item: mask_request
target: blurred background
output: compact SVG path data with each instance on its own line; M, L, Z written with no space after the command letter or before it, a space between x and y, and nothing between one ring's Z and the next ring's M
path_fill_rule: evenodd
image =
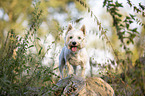
M86 26L87 34L86 36L87 40L87 46L86 46L89 57L89 61L86 68L86 76L90 77L97 76L102 78L109 83L114 84L118 81L124 84L119 94L116 85L112 85L116 92L116 95L121 94L121 92L127 96L127 94L133 94L135 89L129 89L133 86L138 89L136 94L140 94L143 96L145 93L144 89L145 89L144 71L145 69L145 24L145 0L0 0L0 59L1 69L0 73L1 83L0 89L2 89L1 94L8 95L15 94L20 91L18 86L22 85L42 87L42 85L51 87L50 83L51 84L57 81L59 77L58 62L58 58L61 50L64 45L64 35L67 29L68 24L70 23L76 28L80 28L83 24ZM21 94L29 94L29 92L25 90L21 86ZM129 93L124 93L124 88L132 91ZM37 81L41 81L34 84L30 81ZM116 9L115 11L111 11L111 7L112 8ZM9 89L8 85L13 86ZM13 88L16 85L18 89ZM116 18L120 18L118 22ZM139 82L136 78L140 78ZM124 34L119 36L119 33ZM78 68L79 73L81 68ZM117 14L118 16L113 15ZM51 83L45 82L47 81Z

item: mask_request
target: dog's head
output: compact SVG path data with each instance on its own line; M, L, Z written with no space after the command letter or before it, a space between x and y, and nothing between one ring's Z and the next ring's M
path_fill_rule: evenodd
M74 29L71 24L69 24L65 37L65 44L69 50L70 49L72 52L76 52L85 47L85 36L86 32L85 25L82 26L81 29L77 30L79 29Z

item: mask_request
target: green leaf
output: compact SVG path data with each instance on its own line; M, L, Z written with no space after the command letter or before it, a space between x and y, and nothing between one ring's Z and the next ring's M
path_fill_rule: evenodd
M118 7L123 7L122 3L118 3L118 1L115 2L117 8Z
M126 16L126 19L132 19L128 16Z
M27 48L35 47L34 46L34 45L32 45Z
M145 8L145 6L143 4L142 6L140 2L139 4L140 7L143 11Z
M26 46L28 46L27 42L25 45Z
M106 6L107 2L107 0L104 0L103 5L103 7Z
M131 34L131 37L132 39L136 37L136 34Z
M137 15L128 14L133 18Z
M116 6L113 4L108 4L108 6Z
M126 0L129 2L127 2L130 6L131 8L132 6L132 5L130 1L131 0Z
M75 21L77 23L81 21L82 20L84 19L82 17L78 19Z
M118 13L115 15L119 15L117 16L122 17L122 15Z
M123 22L128 22L126 18Z
M134 42L132 38L130 38L130 40L132 43L133 45L134 43Z
M137 32L137 28L135 28L131 31L136 32Z
M129 28L129 24L126 24L126 28L128 29Z
M129 30L127 33L129 33L131 35L132 34Z
M99 31L100 31L102 27L101 26L100 24L99 26Z
M117 23L121 22L122 20L118 18L116 18Z
M88 8L88 12L90 12L90 8Z
M57 67L52 70L57 70L59 68Z
M127 43L128 44L131 42L128 40Z
M121 47L124 45L120 44L120 48Z
M27 74L29 74L29 70L27 70Z
M43 48L41 47L39 51L38 55L40 55Z
M91 18L93 16L93 12L91 10Z
M129 21L130 24L134 22L130 20Z
M42 40L38 37L35 38L41 41Z
M43 82L50 81L51 80L51 76L47 75L49 76L46 76L43 80Z
M122 35L126 34L125 33L125 31L121 32Z
M122 25L121 23L120 26L124 27L123 23Z
M19 40L20 42L22 40L22 36Z

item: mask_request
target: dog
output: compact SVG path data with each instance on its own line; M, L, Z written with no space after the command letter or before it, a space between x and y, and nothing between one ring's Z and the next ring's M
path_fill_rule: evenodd
M73 65L72 66L74 70L74 74L76 75L77 66L80 65L81 67L81 76L84 77L85 71L85 66L87 62L88 58L86 48L85 49L86 41L86 37L85 39L86 33L86 29L84 24L81 28L81 29L78 30L78 29L73 28L71 24L70 25L69 23L68 28L65 35L65 45L62 50L59 56L59 69L61 77L62 79L63 77L63 69L66 64L67 66L67 72L69 76L71 73L70 67L72 67L69 65Z

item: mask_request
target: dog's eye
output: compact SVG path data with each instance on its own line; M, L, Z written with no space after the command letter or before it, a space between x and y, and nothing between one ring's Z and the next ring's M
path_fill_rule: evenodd
M81 39L81 37L78 37L78 39Z
M74 37L70 36L70 40L71 39Z

